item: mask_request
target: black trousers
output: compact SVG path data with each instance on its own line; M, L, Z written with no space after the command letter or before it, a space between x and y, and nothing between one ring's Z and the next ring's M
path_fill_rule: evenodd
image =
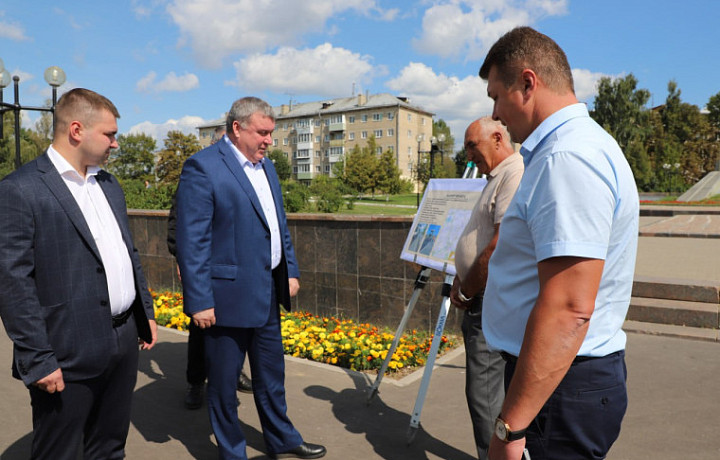
M191 385L197 385L204 384L206 377L205 358L204 331L191 321L189 327L189 333L187 353L186 381Z
M604 459L612 445L619 435L622 420L626 411L628 401L626 383L627 373L624 357L626 352L621 351L599 358L576 358L566 375L528 428L526 446L530 453L532 460L553 460ZM508 388L515 369L516 359L506 359L505 381Z
M82 449L84 460L105 459L121 459L125 457L124 449L129 428L132 396L137 377L139 348L136 323L132 319L113 329L116 339L115 346L107 352L111 358L107 369L100 376L82 381L66 382L64 391L50 394L33 386L29 388L31 398L34 436L32 446L32 459L65 460L76 460L78 452Z

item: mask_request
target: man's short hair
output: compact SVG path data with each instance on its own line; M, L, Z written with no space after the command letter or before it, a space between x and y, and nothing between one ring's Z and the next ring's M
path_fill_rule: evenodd
M233 122L238 121L243 128L244 128L253 114L258 113L275 121L275 115L271 106L263 100L256 97L245 97L235 101L232 105L230 110L227 115L226 126L227 132L232 133L232 128Z
M572 74L566 55L556 42L549 37L529 27L517 27L506 33L492 46L479 71L479 76L487 81L491 67L495 66L500 79L507 88L517 81L523 69L532 69L548 88L556 92L574 91L574 86Z
M116 119L121 117L116 107L108 98L88 89L80 88L75 88L63 94L58 101L55 108L56 132L61 132L67 129L72 121L79 121L85 125L90 126L95 122L97 113L103 110L109 111Z

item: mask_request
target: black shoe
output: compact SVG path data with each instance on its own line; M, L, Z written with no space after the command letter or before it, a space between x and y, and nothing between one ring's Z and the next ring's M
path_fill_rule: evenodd
M289 458L310 459L322 458L327 452L325 447L321 445L306 443L304 443L295 448L285 452L273 454L269 454L270 458L275 459Z
M253 392L251 379L243 372L241 372L237 385L237 390L244 393L251 393Z
M198 409L202 406L204 398L204 384L194 384L189 386L186 395L184 402L186 409L190 410L194 410Z

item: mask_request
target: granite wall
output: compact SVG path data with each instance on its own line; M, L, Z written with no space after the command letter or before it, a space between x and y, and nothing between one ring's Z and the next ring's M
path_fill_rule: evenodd
M334 316L396 329L415 289L415 279L421 267L398 258L413 220L409 217L346 216L328 214L290 214L287 219L301 272L300 291L294 308L320 315ZM153 211L131 210L129 214L131 228L150 288L158 290L163 289L181 290L174 259L167 250L167 211ZM428 285L422 290L408 324L408 328L434 330L440 307L443 275L433 271ZM459 333L463 315L451 307L445 330Z

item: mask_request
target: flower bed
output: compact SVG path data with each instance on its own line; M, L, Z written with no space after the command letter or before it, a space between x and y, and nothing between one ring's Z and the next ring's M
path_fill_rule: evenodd
M303 312L281 313L281 332L285 354L355 370L380 370L394 339L394 334L365 323L356 323L352 320L329 317L319 317ZM388 372L393 373L406 369L425 365L432 341L433 335L412 330L401 337L388 365ZM174 292L151 292L153 296L156 320L158 325L186 331L191 319L182 312L182 295ZM455 347L457 342L444 335L441 339L438 355Z

